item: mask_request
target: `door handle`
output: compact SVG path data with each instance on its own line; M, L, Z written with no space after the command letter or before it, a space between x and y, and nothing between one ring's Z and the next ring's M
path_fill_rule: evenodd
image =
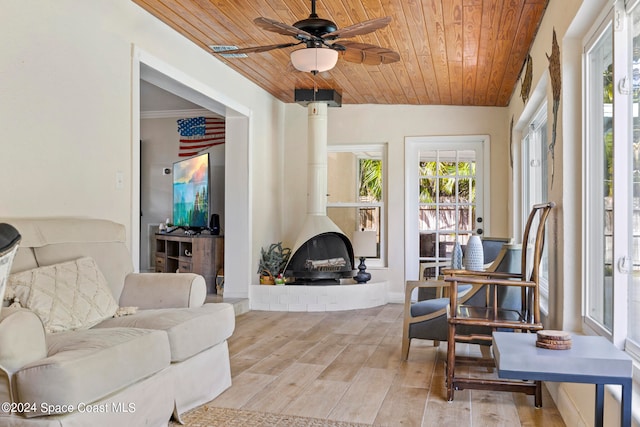
M618 259L617 266L619 272L625 274L630 274L632 269L631 266L631 258L628 256L623 256Z

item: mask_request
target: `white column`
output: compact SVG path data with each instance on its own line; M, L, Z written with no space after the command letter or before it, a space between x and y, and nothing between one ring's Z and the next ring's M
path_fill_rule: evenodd
M327 114L327 104L320 102L313 102L308 105L308 176L307 213L311 215L326 215L327 189L327 131L328 127Z

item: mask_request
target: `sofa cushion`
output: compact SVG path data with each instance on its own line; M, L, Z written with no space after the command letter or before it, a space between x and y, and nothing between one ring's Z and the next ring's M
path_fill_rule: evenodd
M20 246L18 249L11 268L11 274L19 272L39 267L38 266L33 249L28 247Z
M13 273L22 271L40 266L45 266L73 260L85 256L92 256L105 276L114 296L118 301L124 282L125 276L134 270L132 260L127 245L126 231L125 226L108 220L81 218L55 218L1 218L0 221L13 225L18 230L22 236L21 248L29 248L31 254L19 254L14 264Z
M111 328L64 332L47 336L48 357L27 365L18 371L14 377L19 401L32 404L38 410L34 413L24 413L28 417L47 415L41 411L43 403L47 409L53 407L52 412L61 413L66 411L63 405L72 405L76 410L80 403L87 404L102 398L139 381L169 366L170 362L170 354L166 333L161 331L126 328Z
M39 266L45 266L70 261L82 257L89 256L94 259L107 280L107 282L115 299L119 300L126 275L133 271L131 257L124 242L72 242L70 243L61 243L51 244L41 247L34 248L34 252Z
M85 257L72 261L38 268L14 274L9 277L9 286L20 301L21 305L30 309L40 316L47 332L58 332L74 329L87 329L105 319L114 315L118 306L107 284L106 280L92 258Z
M232 305L225 303L214 303L195 308L180 308L145 310L140 310L135 314L128 316L108 319L98 324L94 328L128 327L163 330L168 334L171 353L171 362L178 362L182 361L225 340L232 335L235 325L235 313Z

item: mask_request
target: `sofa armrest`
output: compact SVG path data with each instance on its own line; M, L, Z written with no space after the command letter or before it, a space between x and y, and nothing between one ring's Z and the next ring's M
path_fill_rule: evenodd
M1 369L11 374L26 365L33 362L47 357L47 349L45 337L45 330L41 320L35 313L27 309L8 307L4 307L0 312L0 369Z
M120 297L119 306L124 307L136 307L142 309L197 307L202 306L206 297L206 286L204 278L200 275L189 273L131 273L126 276L123 290Z

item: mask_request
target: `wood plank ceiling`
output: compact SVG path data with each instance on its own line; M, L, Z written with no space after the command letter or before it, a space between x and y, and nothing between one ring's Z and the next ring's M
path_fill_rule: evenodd
M295 70L290 62L289 55L296 47L251 54L246 58L217 58L284 102L294 102L294 88L335 89L342 93L343 104L385 104L507 106L549 0L317 0L316 11L319 17L333 21L341 28L366 20L388 16L392 17L392 24L373 33L349 39L392 49L400 54L400 61L392 64L374 65L356 64L339 59L335 68L315 76ZM210 45L232 45L240 48L294 42L295 38L263 30L252 23L255 18L264 17L291 25L296 21L307 18L311 11L311 2L307 0L132 0L137 4L207 51L212 52Z

